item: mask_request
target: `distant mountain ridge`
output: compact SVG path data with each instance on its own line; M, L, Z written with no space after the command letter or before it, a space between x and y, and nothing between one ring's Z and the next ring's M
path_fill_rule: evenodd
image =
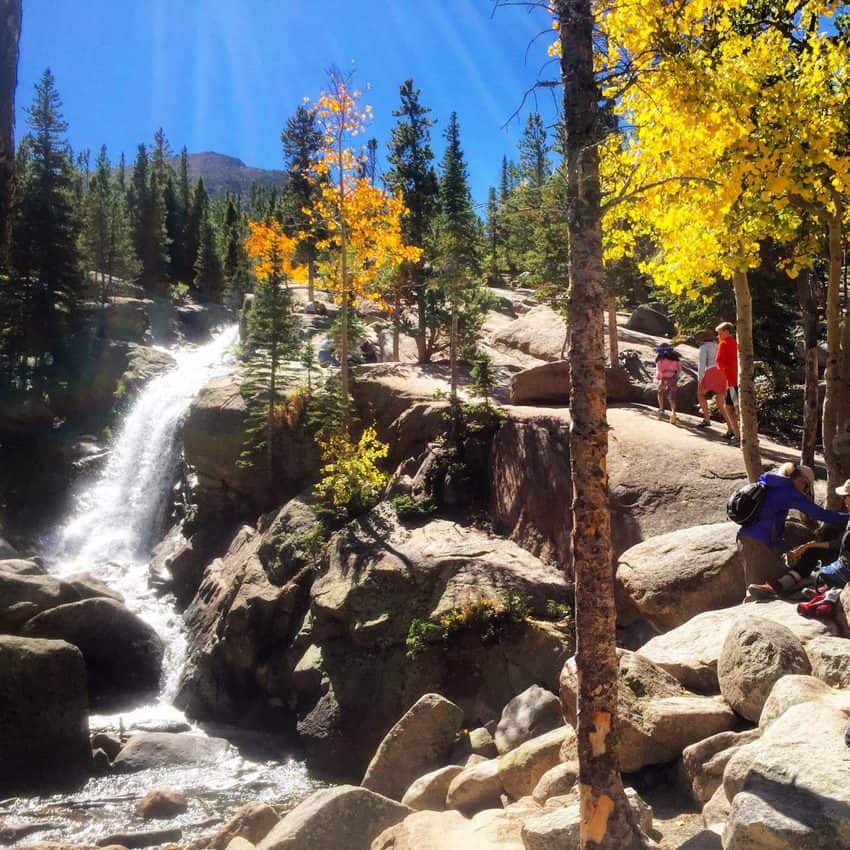
M248 166L238 158L214 152L188 153L189 175L191 179L203 178L206 189L212 196L230 193L248 196L252 184L256 182L264 186L281 188L285 182L285 173L281 170L267 170ZM173 157L171 162L175 169L179 167L179 157Z

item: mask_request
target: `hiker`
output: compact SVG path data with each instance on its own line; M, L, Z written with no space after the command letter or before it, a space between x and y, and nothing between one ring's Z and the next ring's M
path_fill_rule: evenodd
M658 419L664 419L665 398L669 403L671 411L670 423L675 425L677 421L676 408L676 396L678 377L681 370L680 356L669 343L663 343L656 347L657 356L655 361L656 369L655 377L658 384Z
M822 565L817 583L833 587L842 587L850 581L850 523L848 523L839 542L822 540L815 540L804 543L787 552L786 557L789 569L777 578L762 584L748 586L748 594L755 599L769 599L794 593L807 583L809 576ZM843 485L836 488L834 492L843 497L845 511L850 511L850 478Z
M817 521L835 525L845 525L850 519L850 512L836 512L823 509L812 500L814 473L810 467L789 462L784 464L775 472L769 472L761 475L757 481L766 488L763 501L757 519L750 524L740 528L737 535L738 547L744 569L744 575L748 594L753 589L777 579L786 571L782 556L786 550L784 535L788 510L794 509Z
M737 343L733 335L735 329L733 324L729 322L723 322L717 326L716 331L719 339L716 357L716 365L726 379L727 386L725 400L730 415L726 418L728 430L725 437L731 443L740 442L740 435L737 410L738 406L738 350Z

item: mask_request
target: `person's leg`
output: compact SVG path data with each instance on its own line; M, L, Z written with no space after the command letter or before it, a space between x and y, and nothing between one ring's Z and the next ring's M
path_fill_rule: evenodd
M664 417L664 385L663 381L659 382L657 395L658 401L658 418L661 419Z
M671 411L670 423L675 425L677 421L676 406L676 401L677 379L674 378L669 380L667 385L668 393L667 393Z
M737 400L731 387L726 393L725 402L722 410L728 429L727 436L732 436L738 439L740 433L737 418L735 404Z
M697 393L698 402L703 416L703 422L697 427L710 427L710 413L707 396L704 390L699 386Z
M744 575L744 586L749 593L749 588L763 585L780 577L785 571L785 565L780 555L772 550L760 541L744 533L738 533L738 552L742 563Z

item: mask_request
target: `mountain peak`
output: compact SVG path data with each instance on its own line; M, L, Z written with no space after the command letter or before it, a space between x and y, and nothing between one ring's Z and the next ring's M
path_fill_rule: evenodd
M189 176L193 179L202 178L209 193L214 196L229 193L247 196L253 183L258 183L267 187L282 188L285 182L285 172L278 170L259 169L246 165L241 159L212 151L187 154ZM179 157L172 157L172 163L176 168L179 164Z

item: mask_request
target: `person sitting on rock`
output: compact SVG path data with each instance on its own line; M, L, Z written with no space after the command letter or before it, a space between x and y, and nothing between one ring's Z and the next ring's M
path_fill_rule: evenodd
M762 584L756 584L748 586L748 595L755 599L769 599L794 593L804 585L809 577L820 565L827 564L818 572L823 584L827 586L842 587L850 581L850 523L849 521L839 542L821 540L813 540L796 547L787 552L786 557L789 569L777 578ZM845 510L850 511L850 478L844 484L835 489L836 493L843 497Z
M778 580L786 570L782 557L786 550L785 537L785 527L788 511L794 509L817 521L837 525L845 525L850 519L850 512L838 512L826 510L817 505L811 498L814 481L814 472L810 467L790 462L784 464L775 472L767 472L757 480L767 488L757 519L752 523L739 529L737 537L739 551L743 565L748 594L754 598L765 598L758 589L768 583ZM793 559L799 559L806 552L798 552L799 546ZM783 586L786 592L795 588L785 586L784 581Z

